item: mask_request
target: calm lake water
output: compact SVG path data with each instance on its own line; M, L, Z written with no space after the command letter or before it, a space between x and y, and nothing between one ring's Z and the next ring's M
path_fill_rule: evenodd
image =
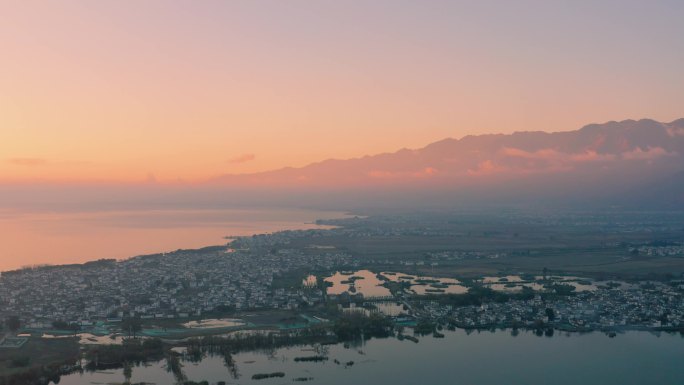
M327 346L329 360L322 362L295 362L293 358L316 355L310 347L302 346L279 349L268 352L252 352L233 355L239 377L233 377L220 357L207 357L199 363L182 362L188 380L213 382L224 381L230 384L292 384L295 377L310 377L308 384L344 385L353 384L471 384L601 384L684 384L684 339L679 335L629 332L610 339L603 333L575 334L556 333L553 337L539 337L530 332L522 332L516 336L507 331L467 333L461 329L453 332L445 331L446 338L421 337L419 343L392 338L371 340L363 344L346 348L341 344ZM166 370L164 361L147 366L133 368L132 382L149 382L159 384L174 384L174 376ZM59 385L77 385L97 383L120 383L124 381L123 370L112 370L102 373L75 374L63 377ZM252 381L252 374L284 372L286 377ZM355 361L352 366L345 367L344 362Z
M337 212L296 209L270 209L142 210L120 210L75 212L63 211L21 211L0 208L0 272L29 265L79 263L102 258L126 258L138 255L175 250L181 248L195 248L226 243L225 236L246 235L292 229L321 228L312 223L317 219L344 218L344 213Z

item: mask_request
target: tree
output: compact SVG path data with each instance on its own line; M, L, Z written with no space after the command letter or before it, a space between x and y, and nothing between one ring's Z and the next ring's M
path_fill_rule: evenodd
M136 333L142 331L142 323L140 318L134 317L130 317L124 319L121 323L121 328L123 332L128 332L128 336L134 338L136 337Z
M132 375L132 365L130 362L126 361L125 361L123 366L123 372L125 379L125 384L130 384L130 382Z
M554 292L557 294L561 296L566 296L573 295L576 289L574 286L567 284L555 284L550 287L554 290Z
M5 321L5 323L7 327L12 333L16 333L20 328L21 327L21 323L20 319L16 316L9 316Z
M69 329L70 325L67 322L58 320L57 321L53 321L52 324L53 329L60 330L65 330Z
M10 367L18 368L22 367L26 367L29 365L30 361L30 357L26 356L22 356L20 357L16 357L11 359L10 363Z
M336 320L333 330L340 340L352 340L363 335L367 337L386 337L391 334L393 325L389 318L375 314L368 316L362 313L355 312L350 314L346 314Z
M547 316L549 321L554 321L555 319L555 311L551 308L547 308L546 307L545 312Z

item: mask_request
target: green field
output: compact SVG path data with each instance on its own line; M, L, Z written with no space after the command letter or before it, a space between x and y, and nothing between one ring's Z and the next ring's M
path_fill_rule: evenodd
M376 217L330 221L344 228L328 232L328 236L302 237L294 240L286 246L312 253L320 252L308 246L314 244L350 254L368 266L397 270L398 262L412 262L414 266L401 265L401 271L439 275L474 276L514 272L538 273L545 269L558 273L593 275L612 275L624 277L668 276L684 274L684 254L676 256L647 256L630 252L630 247L659 242L671 242L681 245L684 241L684 216L680 213L572 213L547 217L543 215L536 217L494 214L469 215L425 213L393 217ZM448 252L481 253L481 257L443 258L434 255ZM496 259L490 255L500 254ZM423 265L415 266L416 261Z

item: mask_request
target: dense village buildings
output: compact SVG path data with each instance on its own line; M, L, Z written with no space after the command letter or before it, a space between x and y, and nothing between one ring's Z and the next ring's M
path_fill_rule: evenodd
M3 274L0 278L0 317L18 315L27 327L49 327L55 320L87 326L99 320L117 321L125 317L158 318L183 318L222 308L242 309L261 308L296 308L303 302L313 303L322 301L322 291L293 292L271 287L274 277L293 269L310 268L330 269L336 266L351 263L351 257L342 253L325 253L306 255L294 250L280 250L274 254L256 255L248 250L236 250L216 247L198 250L180 251L158 255L139 257L123 261L100 261L84 265L44 267L28 269Z
M325 232L310 230L305 232L284 232L240 238L226 247L213 247L137 257L121 261L105 260L79 265L49 266L24 269L0 275L0 317L19 316L24 327L36 329L50 328L56 320L89 328L99 322L118 322L127 317L147 319L200 317L211 311L262 309L296 309L301 306L312 306L327 300L342 302L354 300L360 305L364 302L363 293L326 297L325 287L303 287L275 284L278 279L292 272L315 271L332 272L343 267L351 270L362 263L348 254L334 249L289 247L290 243L304 233L313 240ZM541 322L561 329L586 330L613 328L679 328L684 326L684 284L679 280L666 282L617 283L550 299L537 295L532 299L486 303L475 306L449 306L409 290L400 291L382 299L406 304L408 310L400 316L444 321L466 328L489 327L531 327ZM505 257L506 253L483 253L475 252L444 252L431 254L431 269L452 259ZM425 260L379 259L366 258L363 265L393 266L397 268L424 265ZM553 319L549 319L548 309L554 313ZM543 287L541 282L533 284L538 288ZM363 232L356 236L368 236Z

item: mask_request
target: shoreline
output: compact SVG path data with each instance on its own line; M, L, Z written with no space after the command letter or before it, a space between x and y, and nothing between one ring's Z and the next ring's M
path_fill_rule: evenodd
M307 219L282 221L276 218L265 220L257 219L232 222L230 215L226 215L227 226L220 226L213 222L208 222L201 226L197 227L200 223L188 222L185 228L190 229L205 229L208 224L216 232L223 232L212 238L216 240L193 245L164 247L140 252L130 252L125 256L114 255L122 253L100 253L97 257L91 256L86 260L77 255L89 254L84 251L77 254L73 253L56 263L48 262L25 263L16 267L0 267L0 276L5 273L45 267L76 266L111 259L118 261L139 257L169 253L179 250L199 250L210 247L223 246L222 240L227 245L236 239L258 235L267 235L283 231L295 230L328 229L338 227L318 222L353 217L348 211L310 209L300 208L259 209L230 208L224 209L151 210L147 209L133 210L120 210L85 212L66 212L66 216L93 215L96 220L98 214L104 213L117 219L115 214L130 213L138 215L148 212L163 213L180 213L187 214L197 212L207 213L228 212L245 212L266 213L273 212L286 214L291 211L300 215L310 212L314 214ZM136 230L150 231L144 221L149 219L142 215L138 222L132 222L123 231L132 232ZM83 235L84 240L100 237L106 238L123 229L112 226L109 231L99 232L93 235ZM248 231L243 235L232 233L230 229L254 227L255 223L259 227ZM36 242L43 242L45 237L37 235L28 231L15 233L22 236L29 233L29 238L37 238ZM95 229L99 231L106 230L111 224L96 222ZM19 216L17 227L24 227L32 222ZM177 227L166 227L163 223L151 230L163 232ZM55 214L51 212L37 211L38 215L44 215L52 218ZM7 218L5 221L12 227L15 218ZM23 256L22 259L36 259L31 256ZM72 219L76 223L83 218ZM11 249L6 255L13 255ZM175 238L170 235L164 238ZM0 220L0 228L4 224ZM51 218L48 222L57 220ZM219 228L226 228L225 232ZM107 245L102 246L106 249ZM27 213L32 215L36 213Z
M229 362L233 365L237 364L233 357L240 354L262 351L264 347L260 346L253 346L249 341L262 341L269 340L270 349L287 349L295 347L302 347L302 351L310 351L304 347L315 347L334 345L346 348L350 345L357 346L355 341L381 340L392 339L410 342L418 344L426 340L445 338L446 334L457 333L457 330L444 331L425 334L413 333L408 334L394 333L390 335L348 340L319 333L305 334L280 333L276 332L279 337L275 337L273 333L266 333L262 336L248 337L242 340L229 337L192 338L182 342L169 344L165 349L182 362L197 353L204 352L208 353L207 358L219 357L230 358ZM102 373L102 370L119 370L125 367L126 363L110 363L101 367L85 363L81 360L72 365L65 365L60 368L60 376L66 376L77 373ZM148 364L160 364L165 360L169 361L169 353L162 356L152 354L142 361ZM536 333L534 329L518 329L526 333L530 332L540 338L565 337L571 336L563 334L544 334ZM618 333L645 333L651 331L643 330L625 330ZM617 336L604 331L599 332L612 339ZM593 330L588 332L572 333L574 335L587 335L595 332ZM492 333L513 331L511 329L497 329ZM324 356L303 356L313 361L317 357L326 357ZM471 329L460 329L468 336ZM514 339L518 334L510 334ZM676 334L676 332L665 332L669 334ZM358 354L365 354L360 349ZM478 329L490 331L492 329Z

